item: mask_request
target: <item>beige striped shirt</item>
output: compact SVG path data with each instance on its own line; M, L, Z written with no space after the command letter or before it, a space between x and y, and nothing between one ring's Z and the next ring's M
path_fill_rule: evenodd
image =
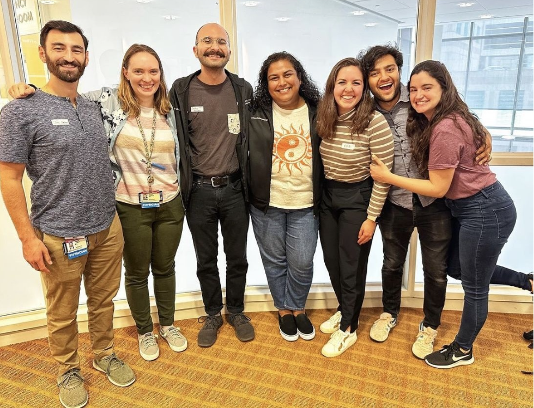
M384 162L388 168L392 169L393 159L393 137L389 126L383 115L376 110L369 125L362 134L353 134L350 129L351 120L356 110L352 110L338 117L335 136L331 139L323 139L320 146L320 152L323 162L326 179L349 183L354 183L363 181L370 177L370 165L372 161L371 157L373 153ZM374 221L380 214L390 188L389 184L374 182L370 203L367 212L368 218Z
M129 117L119 134L113 149L113 153L122 171L122 177L117 186L116 193L116 200L122 202L130 204L139 204L139 193L148 191L145 151L143 140L135 118ZM152 174L155 180L152 189L162 191L163 195L163 203L169 202L178 195L179 189L177 178L177 168L174 138L165 118L157 113L156 118L156 126L154 148L152 155ZM140 122L144 132L147 144L149 147L152 133L153 109L141 107Z

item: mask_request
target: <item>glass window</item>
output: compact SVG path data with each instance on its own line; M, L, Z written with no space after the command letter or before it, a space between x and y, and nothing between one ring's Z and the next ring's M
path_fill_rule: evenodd
M533 129L534 117L532 110L532 7L528 17L518 12L518 17L498 18L500 10L489 10L496 14L478 15L473 12L463 12L463 17L455 8L461 8L457 5L438 0L433 56L447 65L456 86L468 105L477 115L493 136L493 148L495 152L533 151ZM454 19L466 20L462 21L447 22Z

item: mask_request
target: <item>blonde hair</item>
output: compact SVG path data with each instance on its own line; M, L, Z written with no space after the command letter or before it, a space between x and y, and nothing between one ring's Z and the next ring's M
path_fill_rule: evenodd
M160 115L165 115L171 111L171 107L170 103L162 65L161 61L157 53L149 46L141 44L133 44L126 52L123 59L121 70L121 76L118 91L118 96L121 107L128 116L136 117L140 115L140 106L130 83L127 79L124 73L124 69L128 69L129 62L132 56L140 52L146 52L155 57L158 62L160 73L160 82L159 87L154 96L154 108Z

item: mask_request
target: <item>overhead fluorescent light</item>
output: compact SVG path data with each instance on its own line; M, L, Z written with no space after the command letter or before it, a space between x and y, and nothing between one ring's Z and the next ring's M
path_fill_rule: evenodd
M359 11L354 11L350 13L353 14L355 16L360 16L366 14L366 12L361 10L357 10Z
M373 27L377 25L377 23L373 22L369 23L363 24L367 27Z
M485 15L480 15L480 19L489 19L493 18L493 15L489 14L483 14Z
M476 3L472 2L461 2L463 3L458 3L458 6L461 7L470 7L474 5Z
M274 19L280 22L286 22L292 19L289 17L278 17Z
M149 3L153 1L154 0L137 0L138 3Z
M54 0L41 0L39 1L41 4L48 5L54 4L57 2Z
M261 3L258 1L245 1L243 4L247 7L254 7Z

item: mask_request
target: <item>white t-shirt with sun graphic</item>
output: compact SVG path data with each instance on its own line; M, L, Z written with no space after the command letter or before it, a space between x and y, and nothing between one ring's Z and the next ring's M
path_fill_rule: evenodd
M312 161L312 148L308 107L306 104L294 110L286 110L281 108L273 102L273 118L274 136L270 193L270 206L285 209L299 209L313 206Z

